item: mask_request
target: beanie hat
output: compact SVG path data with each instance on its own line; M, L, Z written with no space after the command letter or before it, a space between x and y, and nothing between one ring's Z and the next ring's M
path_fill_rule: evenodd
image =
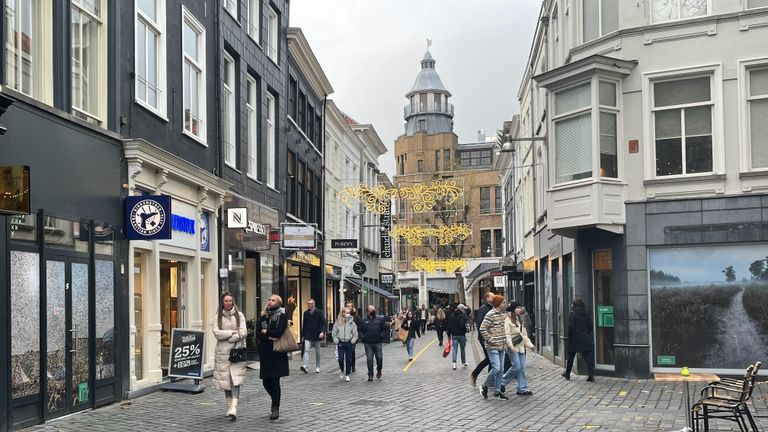
M504 301L505 299L503 295L496 295L492 298L491 303L494 308L498 308Z
M513 301L510 301L507 308L506 309L507 312L514 312L517 307L521 307L522 305L516 301L512 300Z

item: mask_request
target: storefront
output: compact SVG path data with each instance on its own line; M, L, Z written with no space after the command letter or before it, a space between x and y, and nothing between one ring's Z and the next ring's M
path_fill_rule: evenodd
M246 343L249 359L257 359L256 330L255 324L270 295L278 292L279 269L277 264L279 257L279 246L270 242L270 230L278 225L278 212L261 204L240 196L230 191L225 198L225 202L222 212L224 221L222 255L219 273L222 290L232 294L238 307L244 313L248 333ZM229 209L245 209L245 228L226 228L226 219Z
M215 342L210 333L210 323L216 312L218 301L218 290L216 272L216 260L218 248L218 223L217 213L229 184L199 168L142 140L124 141L124 150L128 165L129 192L132 196L168 195L171 199L172 238L167 240L132 240L129 246L128 265L130 276L128 280L130 306L130 359L131 381L128 397L138 390L152 386L162 381L168 372L171 329L182 328L206 331L204 371L212 369Z
M294 251L287 257L285 270L286 278L285 294L283 298L285 310L289 320L289 327L298 341L302 336L301 332L303 311L307 308L306 304L310 299L314 299L318 308L325 309L323 291L321 260L319 255L308 251Z

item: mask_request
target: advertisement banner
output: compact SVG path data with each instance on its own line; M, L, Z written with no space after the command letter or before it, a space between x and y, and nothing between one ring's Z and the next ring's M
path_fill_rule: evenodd
M380 215L380 258L390 259L392 258L391 231L391 203L387 203L387 210Z
M282 223L282 249L294 249L313 250L317 249L316 236L316 224L298 224Z
M131 240L158 240L162 239L171 240L171 197L167 195L145 195L143 196L130 196L125 198L125 217L126 239Z
M171 350L169 358L169 362L168 377L203 379L203 359L205 331L174 328L171 331Z

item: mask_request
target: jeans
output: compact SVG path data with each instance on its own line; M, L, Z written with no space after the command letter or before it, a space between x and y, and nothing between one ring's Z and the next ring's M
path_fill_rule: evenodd
M521 353L507 349L507 355L509 356L511 363L511 367L504 373L502 381L506 387L514 377L517 379L517 393L528 391L527 379L525 374L526 358L525 353Z
M484 358L481 362L476 365L476 367L471 374L472 376L477 377L482 370L486 367L490 367L490 365L488 357L488 353L484 346L484 341L482 337L479 337L478 339L483 350Z
M364 343L367 362L368 375L373 375L374 355L376 360L377 371L381 371L383 364L382 343Z
M406 344L407 352L409 357L413 357L414 345L415 341L415 337L411 337L406 340Z
M354 357L354 345L350 342L346 342L340 341L338 344L338 352L339 358L338 358L340 370L347 375L351 374L352 360Z
M487 388L493 385L495 393L500 393L500 387L501 389L503 375L502 370L504 362L505 350L501 349L487 349L491 370L486 379L484 384Z
M452 349L452 362L456 364L457 356L457 351L460 345L462 365L466 363L465 347L466 345L466 336L453 335L451 339Z
M310 354L309 355L310 348L315 347L316 367L318 368L320 367L321 351L320 349L321 345L321 340L314 341L306 340L304 342L304 353L302 361L302 365L307 368L309 364Z

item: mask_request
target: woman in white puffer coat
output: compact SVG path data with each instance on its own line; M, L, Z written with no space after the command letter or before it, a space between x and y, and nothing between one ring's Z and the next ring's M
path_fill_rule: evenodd
M228 403L227 415L232 422L237 418L237 406L240 390L240 385L244 383L244 377L246 362L233 363L229 361L230 351L236 347L245 347L245 339L247 334L245 318L235 305L233 296L228 293L223 293L220 299L220 303L217 313L212 322L213 333L217 341L215 351L213 378L214 387L220 390L224 390Z

